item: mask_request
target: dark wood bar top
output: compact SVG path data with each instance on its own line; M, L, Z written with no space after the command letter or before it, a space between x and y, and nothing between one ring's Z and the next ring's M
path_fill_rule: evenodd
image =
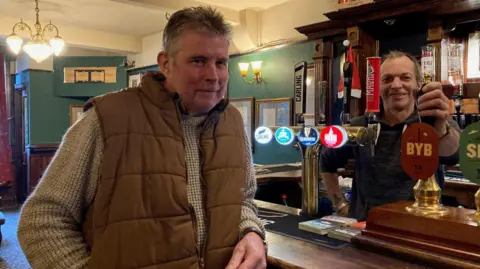
M301 169L299 170L288 171L282 172L277 172L261 174L257 174L256 176L257 184L265 184L270 182L271 181L292 181L301 182L302 175L302 171ZM274 167L283 166L288 165L286 164L278 164L274 165L267 165L260 167L262 168L266 168L266 169Z
M315 269L319 268L326 269L382 268L383 269L393 268L397 269L404 268L415 269L426 268L430 268L394 258L393 256L386 256L349 246L339 250L330 249L325 247L317 246L310 243L294 239L267 231L267 239L269 247L268 256L268 264L281 268L296 268ZM295 214L299 214L299 209L265 202L256 200L258 207L274 210L285 213Z
M462 182L447 180L445 180L445 185L441 195L455 197L458 203L465 206L470 209L476 209L475 202L475 194L479 188L478 184L467 182Z
M474 196L479 187L477 184L465 182L461 182L449 180L445 180L445 185L443 190L442 195L446 196L450 196L456 198L457 202L461 205L465 206L470 209L475 209L475 200ZM302 170L295 170L293 171L279 172L273 173L257 174L256 176L257 184L266 184L270 182L287 181L301 182L302 176ZM278 166L283 166L287 164L279 164L277 165L266 165L265 168L268 168ZM345 176L350 176L344 174L342 172L338 174Z

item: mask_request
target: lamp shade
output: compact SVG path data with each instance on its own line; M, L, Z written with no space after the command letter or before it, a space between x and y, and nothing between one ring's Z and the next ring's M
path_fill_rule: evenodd
M38 63L42 62L44 60L50 56L53 52L52 48L48 43L44 41L39 41L33 40L26 43L23 48L26 53Z
M23 42L23 39L17 35L15 34L11 34L11 35L7 37L6 41L12 51L17 55L21 50Z
M240 72L242 76L246 76L248 72L249 64L250 63L239 63Z
M52 48L53 52L58 57L63 50L65 43L63 39L59 36L55 36L54 38L50 39L50 41L49 42Z
M252 68L254 73L256 74L260 73L260 72L262 61L253 61L251 62Z

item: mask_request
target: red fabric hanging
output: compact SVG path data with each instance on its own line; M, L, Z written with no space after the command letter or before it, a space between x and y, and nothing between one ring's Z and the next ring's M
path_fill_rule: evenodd
M353 72L352 83L351 96L357 98L361 98L361 93L362 95L361 89L360 78L358 69L354 55L353 56L352 46L349 46L346 62L349 62L353 64ZM343 73L342 71L341 78L338 88L338 98L343 98L344 92L344 86Z
M9 182L13 182L14 179L12 170L11 157L11 148L9 144L9 125L6 105L6 101L5 74L5 66L4 55L0 53L0 185L8 185Z

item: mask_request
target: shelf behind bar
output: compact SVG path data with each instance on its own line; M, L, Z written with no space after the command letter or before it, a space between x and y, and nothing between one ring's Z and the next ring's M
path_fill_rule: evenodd
M464 86L464 97L465 99L470 98L478 98L480 93L480 83L465 83ZM444 93L448 98L452 98L453 94L453 86L449 85L443 85L443 91Z

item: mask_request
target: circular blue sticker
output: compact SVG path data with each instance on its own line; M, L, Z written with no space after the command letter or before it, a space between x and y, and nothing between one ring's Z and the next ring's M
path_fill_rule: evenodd
M270 128L263 126L259 126L255 131L254 136L256 141L261 144L265 144L269 143L272 139L273 138L273 134Z
M313 146L318 143L319 139L320 136L318 130L314 127L310 126L306 126L302 128L298 134L298 139L301 144L305 146Z
M294 139L294 134L293 130L287 127L280 127L275 133L275 138L278 143L282 145L288 145L292 143Z

